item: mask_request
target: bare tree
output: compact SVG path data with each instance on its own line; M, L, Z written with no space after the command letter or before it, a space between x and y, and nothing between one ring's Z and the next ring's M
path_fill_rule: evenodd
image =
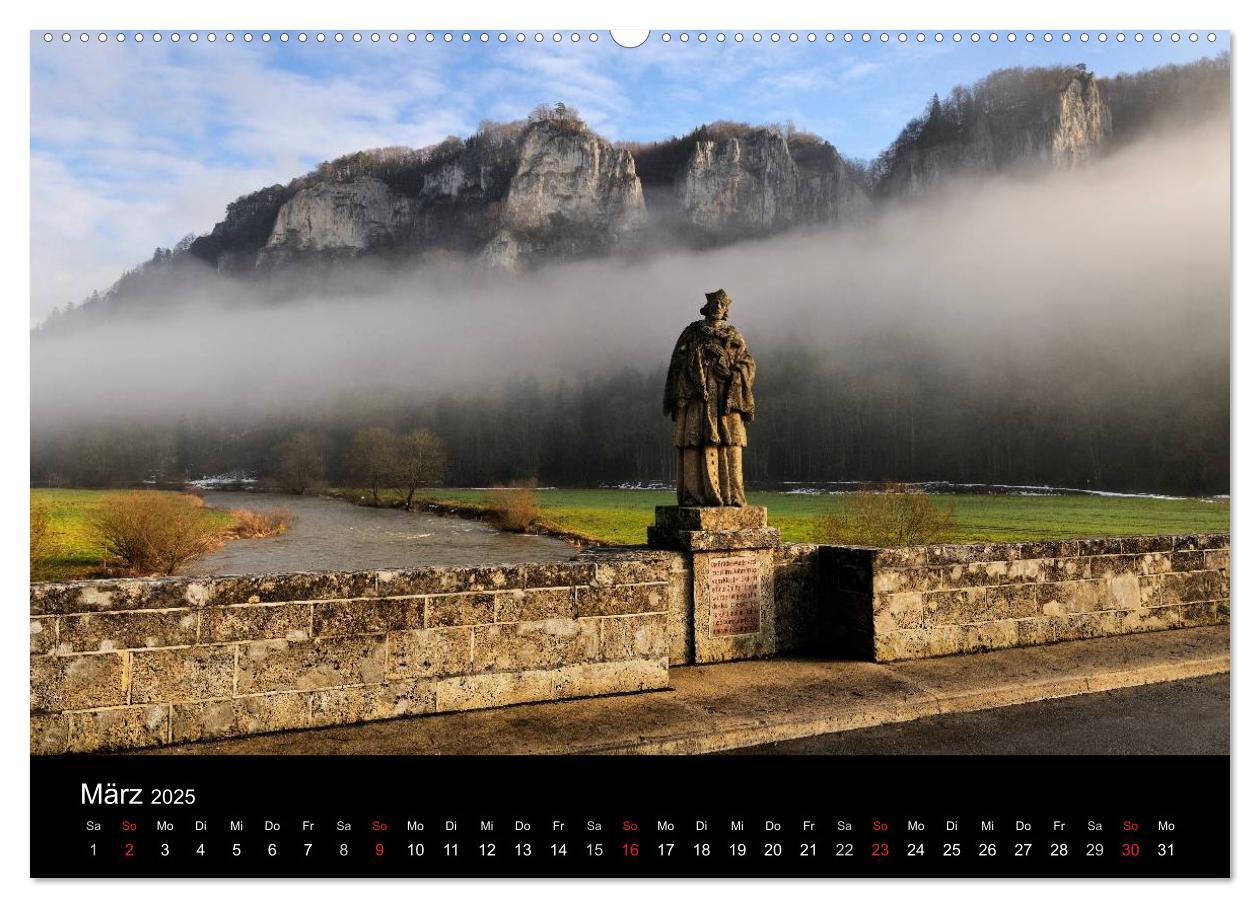
M396 478L399 494L408 510L412 505L417 489L439 484L445 475L447 460L445 444L436 434L426 429L421 429L409 433L397 441Z
M370 490L373 504L379 504L381 489L395 487L398 473L398 457L399 441L396 435L383 427L364 428L356 433L351 443L347 459L350 476L355 484Z
M325 467L323 439L311 433L299 432L291 435L274 447L275 479L284 491L299 495L310 489L318 487L323 482Z

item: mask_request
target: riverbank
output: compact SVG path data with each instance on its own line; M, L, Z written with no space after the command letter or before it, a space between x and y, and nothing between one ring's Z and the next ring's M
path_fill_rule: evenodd
M935 504L953 507L958 526L957 542L994 542L1131 535L1229 532L1229 500L1125 497L1084 494L929 494ZM582 544L644 544L647 526L653 522L655 506L675 503L672 490L591 489L540 489L535 492L540 514L532 529ZM817 521L834 501L833 495L790 492L751 492L748 503L768 507L771 524L779 528L786 542L817 542ZM438 513L491 521L497 517L493 507L494 489L451 489L422 489L413 505ZM356 501L364 494L357 490L338 490L345 500Z
M98 490L42 488L30 490L31 509L41 509L47 517L47 533L49 538L46 555L32 566L32 580L53 581L81 579L111 576L111 570L106 561L106 552L94 535L92 528L92 517L108 498L123 493L119 490ZM255 514L243 515L230 509L206 506L200 496L181 492L161 490L142 490L139 495L173 497L185 495L202 502L201 513L207 533L215 535L219 547L234 539L266 535L249 519L259 516Z

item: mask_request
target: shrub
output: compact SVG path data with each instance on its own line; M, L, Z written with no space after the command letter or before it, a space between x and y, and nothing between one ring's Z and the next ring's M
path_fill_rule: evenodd
M240 538L266 538L283 534L288 530L293 518L292 512L286 509L280 508L256 513L245 509L233 509L232 514L235 521L235 533Z
M519 532L525 532L541 514L537 501L535 479L523 482L515 482L508 487L496 490L489 498L489 506L492 512L493 523L501 529Z
M817 534L820 541L833 544L881 547L894 547L946 542L956 537L958 528L952 503L946 507L937 506L927 494L920 489L901 484L887 484L835 497L834 503L818 519Z
M105 551L107 560L128 574L173 574L184 564L213 549L219 544L221 533L204 509L202 500L193 495L172 495L147 492L131 492L108 496L90 520L91 532L97 544Z

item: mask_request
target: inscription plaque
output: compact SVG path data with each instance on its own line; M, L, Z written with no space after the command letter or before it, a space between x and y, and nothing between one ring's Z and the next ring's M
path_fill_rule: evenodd
M759 633L760 628L761 586L757 555L733 555L713 558L710 563L709 577L710 595L710 633L714 636L727 636Z

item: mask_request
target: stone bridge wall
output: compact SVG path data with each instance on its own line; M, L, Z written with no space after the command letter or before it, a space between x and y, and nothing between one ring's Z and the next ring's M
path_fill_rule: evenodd
M668 683L668 580L675 556L646 553L635 559L497 567L187 579L123 580L31 585L30 608L32 752L43 753L138 747L526 702L664 688Z
M568 563L422 570L34 584L30 588L31 747L37 753L129 748L585 696L667 688L670 666L696 662L693 560L688 554L639 548L581 556ZM1229 621L1229 538L1223 534L880 549L781 544L770 553L760 655L803 653L889 661Z
M1229 536L1222 533L1178 536L1154 536L1001 544L947 545L893 549L823 548L820 575L823 585L819 634L835 652L883 662L1228 622L1230 606Z

